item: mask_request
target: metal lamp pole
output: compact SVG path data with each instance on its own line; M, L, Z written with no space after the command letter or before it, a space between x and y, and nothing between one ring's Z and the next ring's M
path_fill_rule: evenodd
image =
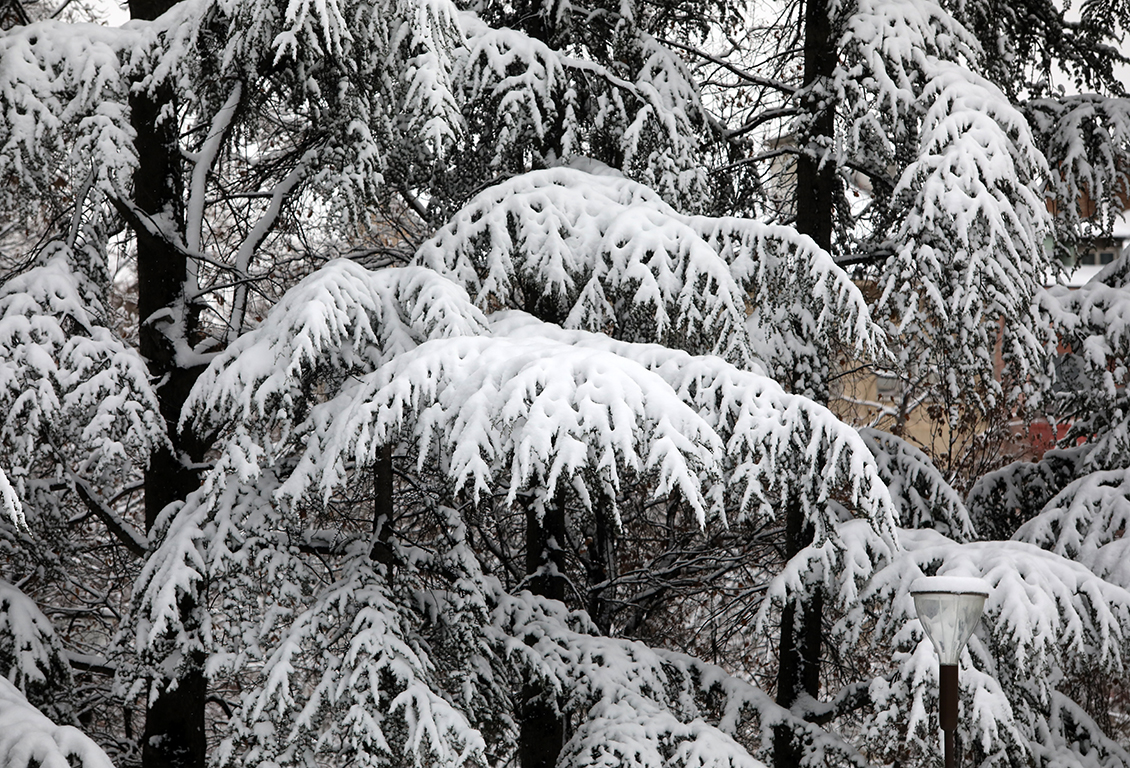
M955 737L958 719L959 686L958 681L958 661L961 653L979 620L990 589L989 584L980 578L936 576L916 579L910 589L919 618L939 657L939 682L940 686L939 721L944 739L945 768L956 768Z

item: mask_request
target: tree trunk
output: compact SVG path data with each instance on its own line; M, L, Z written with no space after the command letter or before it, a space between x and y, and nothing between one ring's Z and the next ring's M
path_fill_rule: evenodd
M817 699L820 684L821 628L823 605L823 593L817 587L808 599L796 599L788 601L782 610L778 656L779 664L777 679L777 704L790 709L802 695ZM813 540L814 531L804 520L802 507L797 500L789 500L786 514L786 559L790 560ZM801 762L803 747L796 739L793 730L787 726L777 726L774 730L774 768L796 768Z
M382 446L374 466L374 492L373 540L370 552L370 558L373 562L380 563L384 566L387 581L391 584L395 576L396 556L390 544L394 514L394 470L391 445Z
M183 499L200 485L198 475L191 465L203 459L203 446L189 434L178 434L177 425L183 404L200 370L181 367L176 356L176 342L189 338L195 327L195 311L186 303L185 286L189 267L185 256L164 239L139 227L137 233L138 302L141 355L146 359L151 377L157 382L156 392L172 448L154 451L144 477L146 528L151 529L161 511L169 504ZM162 111L174 103L171 89L159 88L151 93L137 92L130 97L131 123L135 130L138 168L134 176L133 202L137 209L166 231L183 232L182 172L176 111L162 119ZM203 767L206 755L204 720L206 689L203 654L194 654L177 680L158 680L159 693L148 705L142 744L142 763L145 768ZM131 18L153 20L175 4L170 0L129 0ZM189 625L197 602L188 594L180 600L180 612Z
M831 251L834 214L834 195L836 183L836 169L833 153L834 123L834 97L829 88L836 61L828 0L810 0L805 4L804 73L802 111L807 117L805 127L797 138L800 151L797 163L796 212L796 228L800 233L809 235L825 250Z
M546 506L543 517L539 520L537 511L532 504L526 507L526 559L527 585L531 592L546 598L563 601L566 595L565 564L563 545L566 539L564 495L559 493L553 503ZM523 685L519 712L520 724L518 755L521 768L554 768L565 742L565 722L556 705L555 693L533 683Z
M609 585L618 575L616 555L616 528L610 513L611 502L605 501L596 504L593 511L594 521L591 540L587 542L588 553L585 562L590 586L607 585L597 589L590 589L587 608L589 615L603 634L609 634L611 630L615 593L615 589Z
M834 97L828 88L836 60L828 0L807 0L804 7L804 92L801 107L808 116L806 127L798 137L800 153L797 161L796 227L799 232L811 236L820 247L831 253L835 206L836 167L832 156L834 133ZM819 693L823 595L817 588L809 597L791 600L783 607L780 630L777 704L791 708L803 694L815 699ZM804 520L803 508L798 499L787 499L785 506L786 526L785 557L789 561L813 541L813 530ZM803 747L794 737L792 729L779 725L774 731L774 768L797 768L803 756Z

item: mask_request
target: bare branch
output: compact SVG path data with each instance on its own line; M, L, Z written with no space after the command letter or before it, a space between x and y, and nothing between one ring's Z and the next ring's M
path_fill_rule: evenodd
M751 84L770 88L789 95L795 95L799 89L780 82L754 74L725 60L701 50L672 40L665 39L661 40L665 45L685 51L693 55L711 62L720 66Z
M148 544L145 537L126 521L119 517L115 512L100 501L86 482L68 470L67 473L80 499L94 515L98 517L106 526L109 531L121 542L130 553L137 557L144 557L148 550Z

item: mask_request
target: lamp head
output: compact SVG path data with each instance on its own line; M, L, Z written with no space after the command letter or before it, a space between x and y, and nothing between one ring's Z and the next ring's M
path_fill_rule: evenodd
M963 649L979 620L990 589L989 584L980 578L935 576L916 579L911 585L910 591L913 596L917 613L927 635L931 640L937 652L942 665L956 665Z

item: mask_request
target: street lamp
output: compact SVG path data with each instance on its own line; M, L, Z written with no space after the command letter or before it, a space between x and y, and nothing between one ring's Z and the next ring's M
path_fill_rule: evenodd
M939 679L940 687L939 720L944 736L945 768L957 768L954 753L954 739L957 725L959 693L958 682L958 661L961 653L979 620L990 588L988 583L979 578L935 576L916 579L910 589L918 616L939 657Z

